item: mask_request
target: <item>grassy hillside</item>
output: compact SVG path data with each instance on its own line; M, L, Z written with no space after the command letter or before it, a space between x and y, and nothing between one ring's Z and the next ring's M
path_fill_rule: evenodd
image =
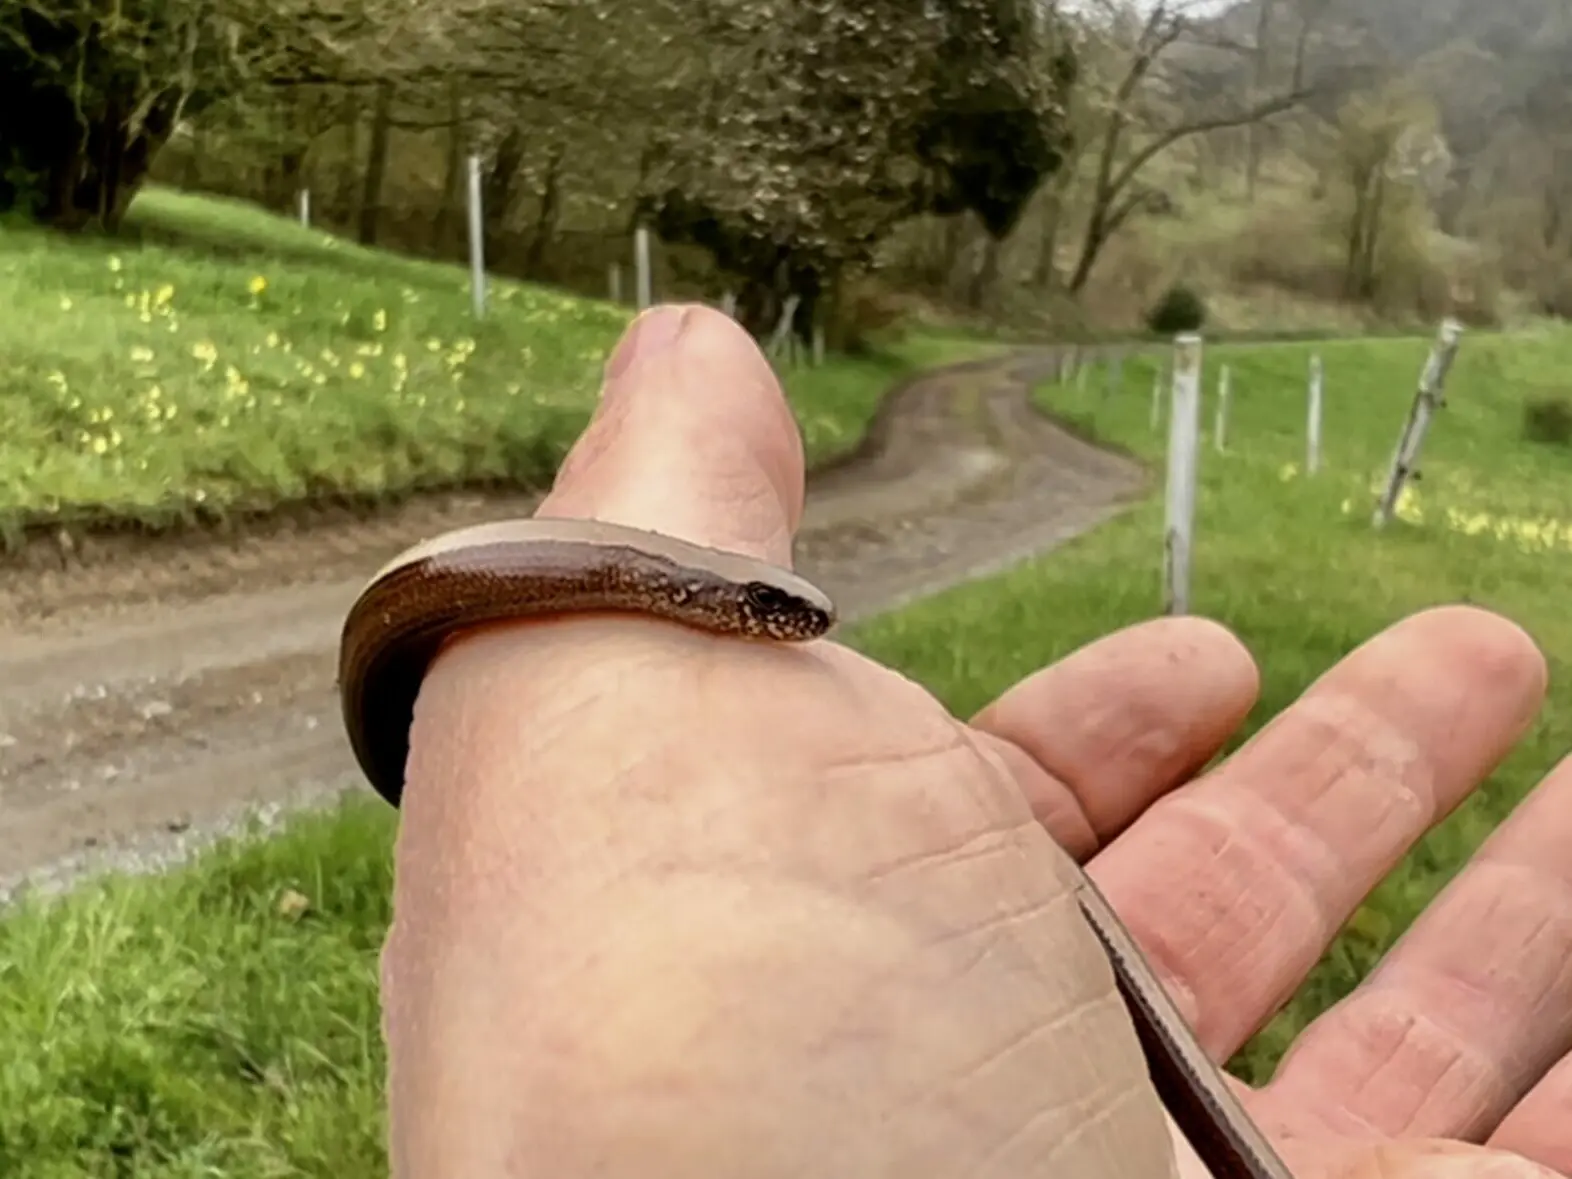
M333 815L301 819L281 839L222 852L166 877L104 883L50 905L29 905L0 925L0 1173L47 1177L104 1174L165 1179L220 1173L240 1179L293 1175L341 1178L384 1173L375 956L388 916L390 814L379 804L358 802ZM1464 341L1447 408L1434 429L1420 492L1404 504L1405 523L1379 536L1368 529L1373 483L1392 447L1425 352L1423 341L1369 342L1327 346L1326 468L1312 479L1302 475L1305 346L1219 348L1207 360L1234 366L1234 397L1229 451L1204 455L1195 586L1198 608L1240 631L1264 667L1264 695L1251 731L1373 631L1424 605L1467 598L1503 609L1533 632L1552 659L1552 701L1532 734L1486 788L1400 867L1359 914L1293 1006L1244 1054L1244 1072L1266 1072L1291 1033L1348 988L1572 739L1572 632L1563 589L1572 579L1572 451L1526 444L1519 436L1520 402L1537 390L1564 388L1572 363L1572 332ZM1091 639L1155 612L1158 603L1160 506L1153 502L1053 555L871 622L849 639L924 683L965 714L1025 673ZM1042 391L1046 404L1149 458L1162 451L1149 422L1150 373L1131 363L1123 390L1107 394L1101 380Z
M493 480L530 484L545 482L592 409L603 359L631 316L630 309L498 280L484 321L473 318L466 271L356 247L245 205L152 190L134 205L130 240L68 239L15 226L0 228L0 512L0 534L13 543L27 524L129 522L155 526L244 509L264 509L326 495L384 496L430 486ZM921 338L901 344L885 355L792 370L785 379L814 460L856 444L886 388L910 370L975 348Z

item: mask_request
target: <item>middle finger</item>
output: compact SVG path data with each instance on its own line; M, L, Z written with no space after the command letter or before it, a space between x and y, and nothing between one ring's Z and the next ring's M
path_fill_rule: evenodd
M1544 659L1524 632L1498 616L1468 607L1427 610L1392 627L1345 658L1220 768L1160 800L1089 866L1216 1061L1227 1059L1293 993L1352 911L1425 830L1449 814L1506 753L1536 713L1545 689Z

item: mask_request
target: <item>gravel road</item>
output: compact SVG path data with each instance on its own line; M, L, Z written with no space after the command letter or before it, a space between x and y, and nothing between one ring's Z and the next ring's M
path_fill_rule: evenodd
M52 549L36 545L0 571L0 888L9 891L24 881L50 889L101 868L156 868L259 809L263 816L361 787L335 709L334 658L341 619L369 571L421 536L480 521L527 514L536 501L520 494L424 498L375 517L272 524L224 539L116 538ZM1041 348L934 372L909 383L889 398L862 454L811 479L797 565L834 596L847 619L856 619L1046 550L1116 514L1146 487L1146 474L1132 461L1100 450L1063 431L1030 407L1027 391L1059 363L1055 351Z

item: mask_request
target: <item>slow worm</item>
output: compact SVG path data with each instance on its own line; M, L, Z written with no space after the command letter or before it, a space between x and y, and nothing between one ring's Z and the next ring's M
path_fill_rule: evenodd
M770 641L800 642L822 637L835 623L835 606L821 590L795 573L737 554L704 548L666 536L597 521L533 519L476 526L452 532L410 548L376 573L351 608L341 634L339 684L344 721L355 756L374 789L395 808L401 798L413 707L425 672L446 639L464 628L487 622L580 612L627 612L649 615L714 633ZM1241 1105L1221 1070L1212 1062L1119 918L1084 872L1079 872L1078 897L1083 914L1102 944L1137 1032L1155 1087L1174 1121L1215 1179L1292 1179L1291 1174Z

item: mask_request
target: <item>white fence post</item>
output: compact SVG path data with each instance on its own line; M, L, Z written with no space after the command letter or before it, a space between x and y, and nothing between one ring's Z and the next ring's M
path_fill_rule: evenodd
M472 152L468 158L468 219L473 311L477 319L484 317L486 306L486 286L480 156Z
M311 220L311 212L310 189L301 187L297 194L297 213L299 222L302 227L310 228Z
M1373 526L1379 529L1391 521L1405 484L1415 473L1419 455L1433 414L1443 401L1445 382L1457 352L1462 332L1462 324L1450 318L1443 321L1431 349L1393 458L1387 482L1374 513Z
M1307 475L1316 473L1320 469L1324 379L1324 370L1321 356L1318 352L1311 355L1310 364L1307 413L1306 470Z
M614 262L608 265L608 293L610 301L617 304L621 304L623 300L622 285L622 272L619 264Z
M650 237L648 228L640 224L635 231L635 257L636 307L640 311L646 310L653 303L652 288L650 246Z
M1164 547L1164 605L1167 615L1188 614L1190 607L1190 585L1198 457L1202 339L1197 333L1177 336L1174 345L1168 455Z
M1217 399L1214 427L1214 447L1219 452L1226 450L1226 438L1229 403L1231 392L1231 369L1225 364L1221 366L1218 378Z
M727 316L735 319L737 304L737 297L734 291L728 290L723 293L721 305L721 309Z

